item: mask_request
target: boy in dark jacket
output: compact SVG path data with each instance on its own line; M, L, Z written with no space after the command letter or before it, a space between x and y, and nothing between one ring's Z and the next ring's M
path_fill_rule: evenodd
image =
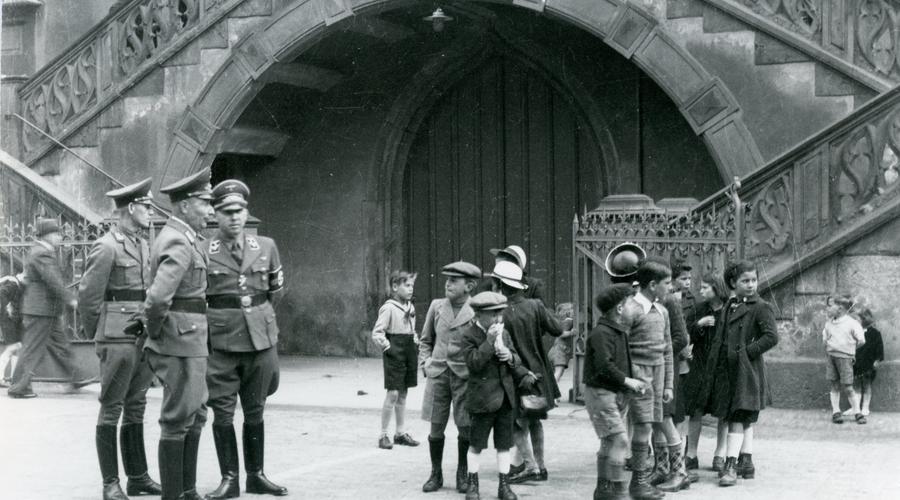
M642 392L645 388L645 383L632 377L631 360L627 338L628 328L622 324L628 321L623 319L626 300L635 293L629 284L615 284L601 291L594 300L602 315L587 340L584 370L585 404L596 433L601 442L601 447L597 455L597 486L594 492L594 500L607 499L625 500L629 498L624 466L628 445L628 441L623 413L630 397L629 392Z
M518 380L525 372L508 332L504 330L502 319L503 310L507 307L507 298L501 294L493 292L482 292L471 298L469 303L475 314L475 319L464 335L462 349L469 372L469 378L465 396L465 406L471 417L470 444L468 452L468 484L466 500L480 500L478 474L480 452L487 447L488 435L493 431L499 477L498 497L502 500L517 500L516 496L509 487L510 449L513 444L513 424L516 405L514 372Z

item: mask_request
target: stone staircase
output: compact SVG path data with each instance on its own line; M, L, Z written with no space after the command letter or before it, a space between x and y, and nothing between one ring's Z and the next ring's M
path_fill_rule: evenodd
M853 15L850 4L841 13L833 12L837 3L821 2L812 4L829 6L828 13L815 9L814 21L800 14L789 15L788 2L755 0L669 0L660 14L675 38L731 89L738 101L744 103L742 110L747 127L755 139L764 160L770 161L827 125L840 119L900 81L895 73L884 74L874 70L863 57L853 56L853 45L859 46L847 24ZM786 134L770 127L772 114L790 115L796 126L792 133ZM837 41L833 35L826 44L821 43L835 27L836 17L844 23L844 40ZM808 19L809 25L793 19Z

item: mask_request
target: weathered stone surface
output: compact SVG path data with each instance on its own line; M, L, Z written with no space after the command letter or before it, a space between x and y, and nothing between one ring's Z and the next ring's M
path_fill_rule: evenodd
M123 112L124 100L119 99L115 101L100 114L99 128L114 128L122 126L123 118Z
M704 5L701 1L695 0L670 0L666 2L666 17L669 19L673 19L691 17L699 17L703 15Z
M127 91L125 96L130 97L158 96L163 94L165 83L165 72L157 70L150 73Z
M834 290L836 286L836 267L835 269L836 258L833 257L819 263L799 274L796 279L796 292L802 294L827 294Z
M900 239L897 234L900 234L900 218L888 223L844 249L841 253L846 256L878 255L891 256L900 256Z
M710 5L706 5L703 16L703 32L712 33L732 32L741 31L751 31L750 27L724 12Z
M67 146L72 147L94 147L98 145L98 120L92 120L82 127L73 135L68 138L66 142Z
M200 60L201 44L199 39L186 46L174 56L170 58L163 63L164 67L191 65L199 64Z
M873 312L877 325L882 332L885 348L885 359L890 360L900 359L900 312L897 292L900 288L900 258L892 256L851 256L841 258L838 267L838 290L853 294L861 305L869 307Z
M830 385L825 376L825 357L799 359L778 359L766 357L767 378L773 399L772 406L780 408L830 408L829 396ZM877 377L873 386L872 411L900 411L900 386L894 382L900 379L900 362L893 361L880 364Z
M761 32L755 33L755 63L759 65L776 64L780 64L796 62L807 62L811 60L810 57L794 48L775 39Z

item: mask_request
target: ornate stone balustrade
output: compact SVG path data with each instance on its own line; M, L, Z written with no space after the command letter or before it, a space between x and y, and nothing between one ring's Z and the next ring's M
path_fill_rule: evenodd
M237 6L245 0L133 0L116 11L111 13L72 47L33 76L18 92L23 116L43 131L59 139L66 137L106 107L122 93ZM24 124L21 129L25 161L31 163L42 156L52 147L52 143L41 133Z
M702 0L707 3L788 44L878 91L885 91L900 81L900 3L896 0Z
M746 205L744 248L745 256L766 263L768 286L773 286L790 275L807 268L900 214L900 86L866 104L849 117L829 127L742 180L739 194ZM694 211L695 216L728 213L729 201L726 189L700 203Z

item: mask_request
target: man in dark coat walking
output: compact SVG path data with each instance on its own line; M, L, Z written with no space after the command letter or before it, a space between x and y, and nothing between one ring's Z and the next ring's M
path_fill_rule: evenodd
M32 398L36 396L31 387L31 381L37 367L48 352L59 362L71 377L70 389L76 389L85 384L75 382L75 368L71 361L69 342L64 332L63 315L66 307L76 307L76 298L66 287L58 260L57 249L62 240L59 225L56 219L39 219L36 224L37 239L28 256L25 267L27 284L22 301L22 313L24 326L23 345L8 394L12 398Z

